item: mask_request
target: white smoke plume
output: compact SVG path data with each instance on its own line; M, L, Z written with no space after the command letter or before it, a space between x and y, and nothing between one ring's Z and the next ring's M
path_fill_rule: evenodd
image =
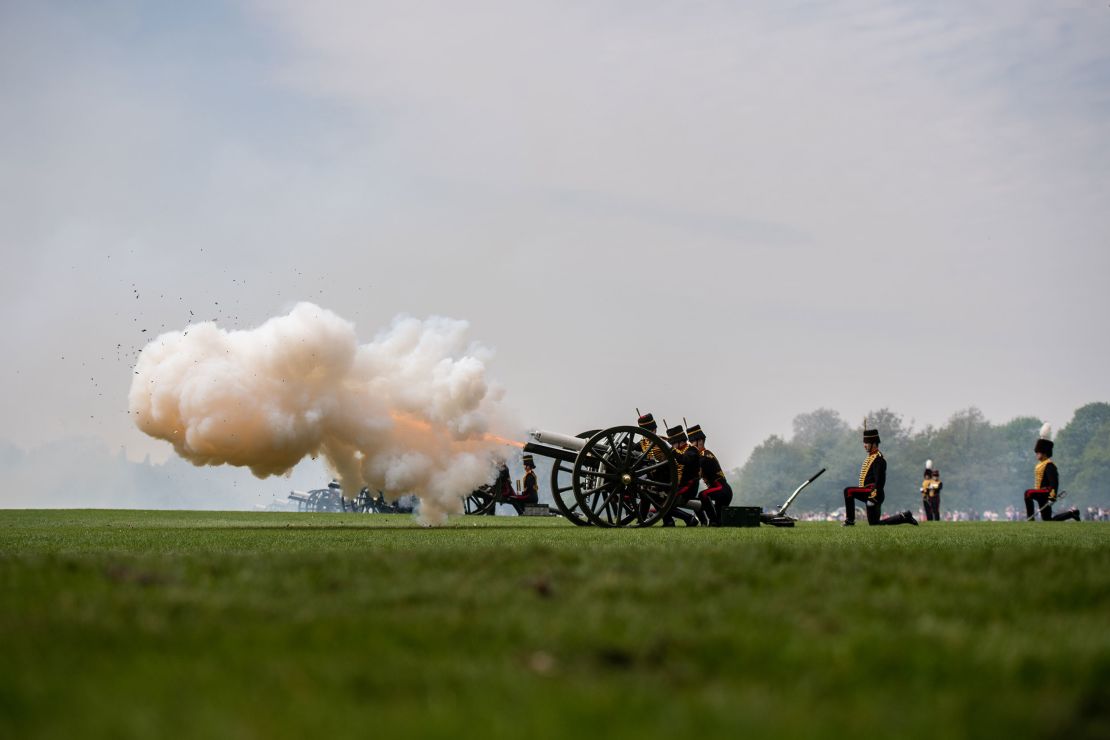
M490 351L466 341L467 322L442 318L400 318L368 344L359 344L353 324L311 303L300 303L289 312L251 330L227 331L208 321L159 336L140 352L129 395L130 410L143 433L171 442L178 454L197 465L247 466L258 478L287 473L304 457L322 455L339 477L345 496L354 496L363 486L382 491L390 501L407 494L419 496L423 520L435 524L462 510L462 497L494 476L497 460L505 458L510 442L495 433L508 427L499 389L485 378Z

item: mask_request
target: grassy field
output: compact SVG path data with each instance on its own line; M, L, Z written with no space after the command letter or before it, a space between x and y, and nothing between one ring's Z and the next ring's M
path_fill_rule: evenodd
M118 511L1 511L0 530L0 738L568 737L673 738L686 737L1110 737L1110 526L1096 523L950 523L884 529L803 523L793 530L604 530L574 528L552 519L460 518L439 529L422 529L406 516Z

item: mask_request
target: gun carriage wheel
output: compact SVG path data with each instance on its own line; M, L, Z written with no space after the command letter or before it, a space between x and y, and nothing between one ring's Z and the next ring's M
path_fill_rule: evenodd
M468 515L483 515L491 513L496 505L497 499L492 486L484 484L464 499L464 513Z
M554 458L550 480L552 496L557 509L570 522L578 526L589 526L593 524L579 505L574 493L573 478L573 464ZM599 430L592 430L578 434L576 438L586 440L596 434Z
M619 426L600 431L589 438L574 462L572 470L572 485L577 505L591 523L600 527L650 526L659 521L674 505L677 493L677 469L671 449L656 435L637 426Z

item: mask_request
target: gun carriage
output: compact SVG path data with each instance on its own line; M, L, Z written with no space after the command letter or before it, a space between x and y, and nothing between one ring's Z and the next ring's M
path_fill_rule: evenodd
M341 491L338 486L329 485L329 487L321 489L314 489L307 492L295 491L289 494L288 499L297 503L298 511L307 512L340 512L344 510L344 503Z
M409 496L391 503L386 501L381 491L371 494L370 489L363 487L355 497L349 500L343 496L340 484L334 480L326 488L307 491L292 491L287 498L297 504L297 510L301 512L332 513L410 513L414 509Z
M651 526L664 517L675 504L678 490L677 466L671 449L658 435L637 426L619 426L590 431L573 436L545 431L534 431L523 451L553 460L550 483L555 505L566 519L577 525L606 527Z

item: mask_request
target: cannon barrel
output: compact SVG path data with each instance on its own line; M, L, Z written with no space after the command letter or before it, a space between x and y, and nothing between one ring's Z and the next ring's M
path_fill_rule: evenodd
M543 430L536 430L529 433L532 440L524 445L524 452L562 461L573 465L581 451L585 448L586 440L582 438Z
M586 440L578 437L542 430L535 430L529 434L535 442L544 445L558 447L576 452L581 451L585 446Z

